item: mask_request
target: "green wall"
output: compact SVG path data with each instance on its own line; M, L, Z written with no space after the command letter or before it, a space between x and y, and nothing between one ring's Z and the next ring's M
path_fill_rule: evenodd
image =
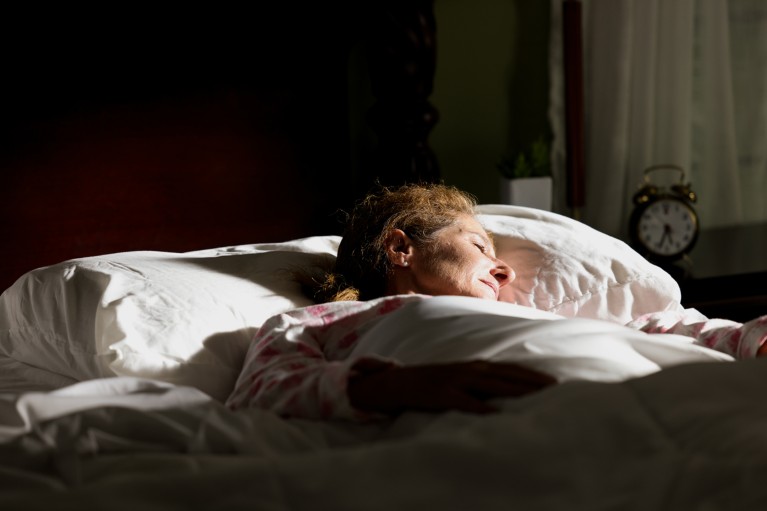
M496 165L504 155L512 156L521 150L527 151L534 140L543 137L549 140L548 98L549 0L435 0L437 66L433 93L430 100L439 112L440 119L430 135L429 142L438 159L443 181L475 194L481 203L496 203L500 201L499 176ZM349 79L351 164L356 174L367 165L367 160L376 144L376 138L365 117L373 102L364 49L356 46L351 55Z
M548 117L548 71L549 1L543 0L435 0L435 12L437 23L437 68L432 102L441 116L430 137L430 143L438 158L444 181L475 194L481 203L495 203L500 200L498 162L504 155L512 156L521 150L527 150L532 142L540 137L551 138Z

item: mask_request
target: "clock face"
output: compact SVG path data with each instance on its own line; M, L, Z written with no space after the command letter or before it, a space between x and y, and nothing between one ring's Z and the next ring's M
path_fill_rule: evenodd
M654 254L666 257L676 256L688 250L696 240L698 227L696 214L687 204L679 200L668 198L661 198L646 207L639 217L636 228L636 234L639 242Z

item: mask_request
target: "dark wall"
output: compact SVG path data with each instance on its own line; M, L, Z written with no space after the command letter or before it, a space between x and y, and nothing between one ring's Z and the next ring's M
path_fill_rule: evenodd
M347 82L346 68L353 21L348 13L293 4L285 7L258 8L256 14L223 8L186 11L98 12L20 12L7 16L0 48L4 69L0 99L0 229L3 275L18 276L29 269L69 258L109 252L150 249L180 251L262 241L277 241L338 230L334 212L350 200Z

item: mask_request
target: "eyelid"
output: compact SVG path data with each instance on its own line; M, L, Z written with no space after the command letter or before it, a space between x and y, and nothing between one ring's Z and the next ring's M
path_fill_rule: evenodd
M491 239L486 238L481 235L477 233L472 233L473 237L472 243L479 248L480 248L482 253L485 254L494 255L494 245Z
M479 236L476 236L476 238L473 242L474 245L480 249L480 250L483 254L487 254L490 252L490 248L492 245L487 242L488 241Z

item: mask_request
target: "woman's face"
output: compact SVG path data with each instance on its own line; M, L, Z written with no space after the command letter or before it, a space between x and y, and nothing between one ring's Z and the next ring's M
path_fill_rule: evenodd
M411 292L433 295L452 295L469 296L497 300L501 288L513 280L514 272L509 266L495 257L494 245L485 230L472 215L460 215L454 224L440 231L434 243L424 247L413 247L405 269L409 269L413 288Z

